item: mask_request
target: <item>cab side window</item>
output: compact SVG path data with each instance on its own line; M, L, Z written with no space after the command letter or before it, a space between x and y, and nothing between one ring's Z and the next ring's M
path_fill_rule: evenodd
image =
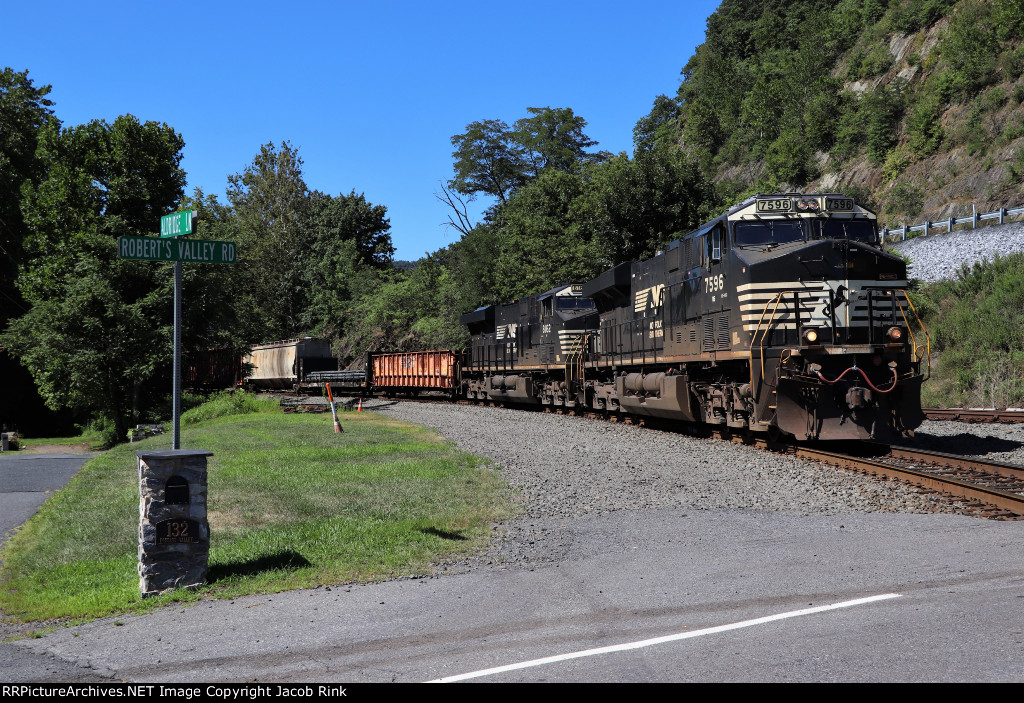
M726 246L726 236L724 224L720 222L712 230L708 235L709 241L709 247L710 261L717 262L722 260Z

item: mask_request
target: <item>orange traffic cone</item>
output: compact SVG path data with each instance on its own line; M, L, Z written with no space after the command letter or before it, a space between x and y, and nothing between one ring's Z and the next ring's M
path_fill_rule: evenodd
M362 397L360 397L357 409L357 412L362 412Z

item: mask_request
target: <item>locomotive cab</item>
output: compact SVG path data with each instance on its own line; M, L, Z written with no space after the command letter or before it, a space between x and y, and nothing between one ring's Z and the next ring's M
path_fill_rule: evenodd
M838 194L813 195L757 196L730 216L739 272L737 294L742 313L743 339L750 355L752 399L758 424L801 438L824 439L856 438L885 440L913 430L924 420L920 407L921 360L927 355L926 345L919 345L911 323L916 317L907 290L906 266L902 260L879 247L875 214Z

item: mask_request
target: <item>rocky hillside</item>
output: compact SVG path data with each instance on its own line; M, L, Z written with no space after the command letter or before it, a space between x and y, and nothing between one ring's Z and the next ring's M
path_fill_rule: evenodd
M837 3L814 0L770 0L760 3L725 0L709 20L706 40L683 69L683 81L676 97L676 143L699 159L704 169L729 194L776 189L845 191L869 203L888 226L970 214L973 204L980 212L1024 204L1024 0L841 0ZM648 122L667 112L657 101Z

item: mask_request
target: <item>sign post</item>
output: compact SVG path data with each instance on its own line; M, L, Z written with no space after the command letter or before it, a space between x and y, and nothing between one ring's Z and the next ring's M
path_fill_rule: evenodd
M174 261L173 366L172 403L173 425L172 450L180 450L181 373L182 262L209 263L237 263L237 246L232 242L184 239L184 235L192 234L197 211L189 210L166 215L161 217L159 238L140 236L122 236L118 238L118 256L123 259L165 261Z
M182 262L236 263L237 249L234 243L183 239L183 235L192 234L196 211L184 211L161 217L160 237L123 236L118 238L118 254L121 259L174 261L173 400L173 438L171 451L137 452L140 489L139 559L138 568L140 592L144 598L174 588L195 586L205 582L208 573L209 527L207 516L207 458L212 453L204 450L180 450L181 375Z

